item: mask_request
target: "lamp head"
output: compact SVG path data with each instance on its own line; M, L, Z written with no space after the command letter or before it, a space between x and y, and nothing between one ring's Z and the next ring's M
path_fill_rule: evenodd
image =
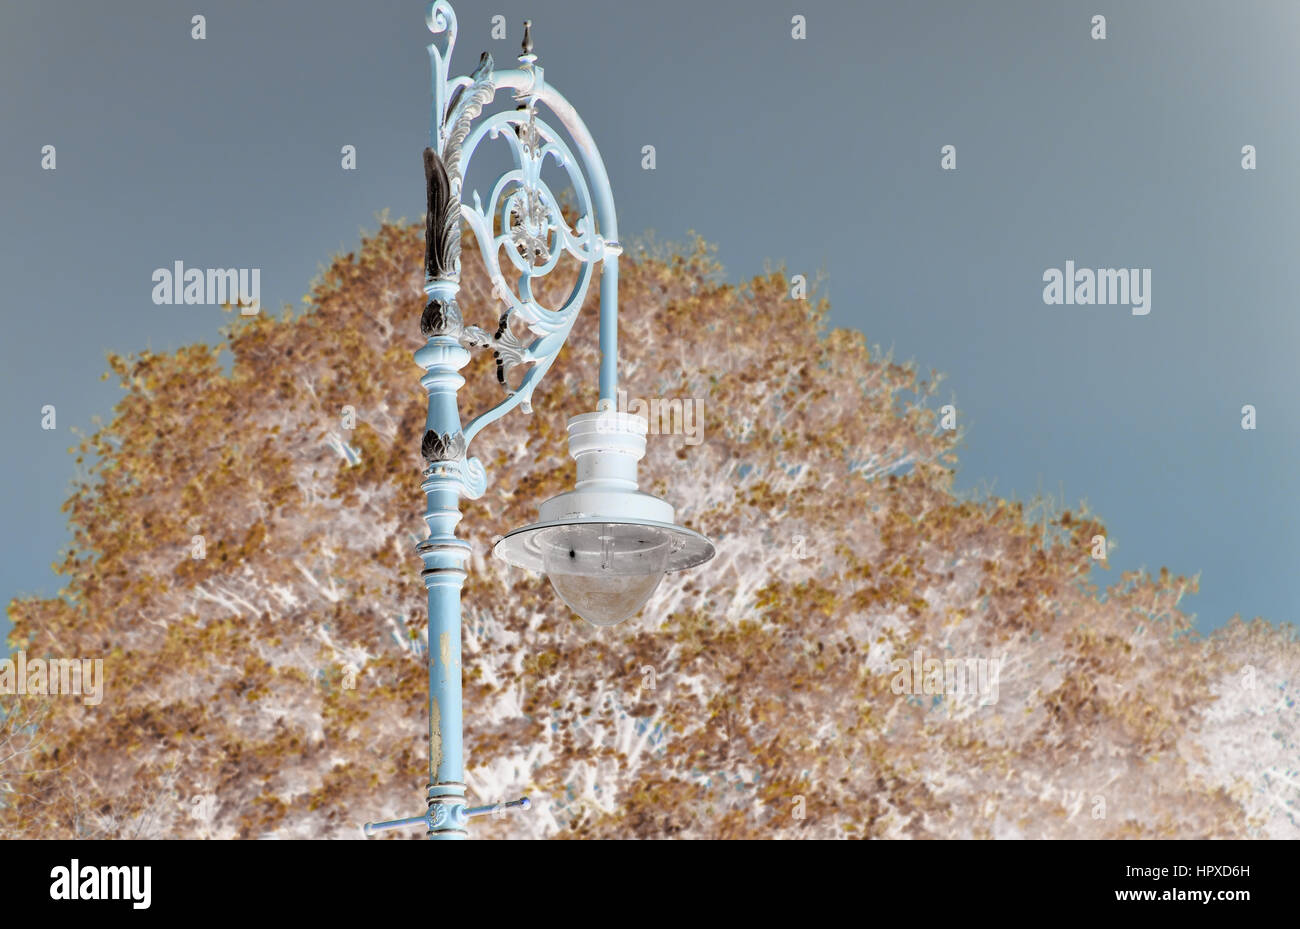
M674 509L665 501L637 490L637 462L644 454L648 424L644 418L610 409L574 417L568 424L570 453L577 463L578 480L575 488L541 504L538 522L512 531L495 545L495 554L509 563L546 574L560 597L577 613L595 626L613 626L635 615L650 598L666 574L695 566L713 558L715 547L701 534L674 524Z

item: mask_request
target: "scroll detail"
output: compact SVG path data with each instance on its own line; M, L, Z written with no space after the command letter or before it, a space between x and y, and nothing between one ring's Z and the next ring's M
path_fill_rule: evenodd
M440 433L428 429L423 436L421 453L424 459L431 464L437 462L454 460L464 457L466 450L466 442L463 434L459 431L452 433Z
M447 169L442 159L434 149L430 147L424 150L424 161L427 195L426 242L425 272L427 280L443 280L458 281L460 268L460 198L453 197Z

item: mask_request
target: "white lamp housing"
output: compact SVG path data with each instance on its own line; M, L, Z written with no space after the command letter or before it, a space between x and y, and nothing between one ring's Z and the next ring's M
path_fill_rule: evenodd
M638 613L666 574L699 565L715 555L714 546L701 534L674 524L674 508L664 500L637 490L637 461L644 456L649 423L642 417L610 409L576 416L568 422L570 453L577 463L576 487L541 504L538 522L512 531L497 543L493 552L509 563L547 575L557 593L578 614L596 626L615 625Z

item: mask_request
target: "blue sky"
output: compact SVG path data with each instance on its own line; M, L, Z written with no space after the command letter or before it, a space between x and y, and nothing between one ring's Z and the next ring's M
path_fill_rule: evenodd
M834 321L946 378L967 434L957 483L1024 499L1041 489L1090 502L1118 544L1107 579L1136 566L1202 575L1202 593L1186 603L1206 630L1239 613L1294 621L1299 495L1295 289L1300 146L1296 43L1300 6L1292 2L1092 4L1073 3L609 2L459 2L458 71L470 71L483 48L512 64L526 15L546 74L578 108L602 147L625 234L682 240L691 229L716 243L731 280L745 280L772 262L825 279ZM151 272L178 259L197 267L260 267L263 306L297 303L330 253L350 250L381 208L414 220L424 209L420 152L428 133L429 77L421 2L217 2L193 10L162 2L88 6L9 0L0 13L0 201L0 271L6 284L0 370L4 455L0 596L57 591L49 566L68 537L61 508L74 474L69 429L109 415L120 392L101 380L105 351L164 350L215 337L228 318L216 307L153 305ZM1152 268L1151 314L1134 317L1125 306L1045 306L1042 273L1070 260L1079 266ZM357 146L357 171L340 170L342 145ZM957 170L940 170L940 147L957 146ZM40 430L43 405L57 406L57 431ZM1107 39L1090 39L1092 15L1107 15ZM57 170L41 171L41 147L56 145ZM507 17L507 40L490 39L492 15ZM1241 170L1241 147L1256 146L1258 170ZM1240 408L1257 407L1258 429L1242 431ZM207 39L191 39L193 13L207 16ZM791 38L792 14L806 16L807 39ZM656 146L656 170L641 169L645 144Z

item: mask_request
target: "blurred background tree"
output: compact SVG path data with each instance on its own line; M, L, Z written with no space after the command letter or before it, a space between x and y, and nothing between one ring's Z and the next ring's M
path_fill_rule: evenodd
M724 283L706 246L673 250L646 243L621 262L623 384L631 397L700 400L704 441L651 435L643 482L677 506L680 520L716 540L719 556L702 569L667 581L635 621L598 633L572 615L544 581L491 559L493 538L535 517L537 504L572 483L564 423L595 405L595 294L527 418L516 412L474 442L491 478L485 497L466 504L461 531L474 547L464 607L467 777L473 803L530 793L533 813L474 824L480 836L941 837L1299 836L1300 770L1295 693L1300 648L1292 627L1236 621L1208 638L1197 637L1177 604L1194 579L1127 574L1103 593L1090 584L1092 538L1106 531L1088 512L954 493L955 432L942 430L930 405L938 382L870 351L861 333L827 329L825 301L794 299L778 271L737 286ZM411 354L420 346L422 227L388 221L325 271L301 312L239 319L225 344L108 359L126 392L112 420L73 449L86 474L65 506L75 537L59 568L68 581L58 598L14 600L12 646L33 655L105 658L104 702L6 697L0 743L0 834L16 837L360 837L359 823L405 815L424 793L426 743L425 595L413 546L424 534L419 448L426 400ZM895 694L893 662L920 651L928 658L999 660L997 703L983 707L976 696ZM461 304L468 322L491 328L500 309L467 241ZM465 421L498 398L490 356L477 356L461 395Z

